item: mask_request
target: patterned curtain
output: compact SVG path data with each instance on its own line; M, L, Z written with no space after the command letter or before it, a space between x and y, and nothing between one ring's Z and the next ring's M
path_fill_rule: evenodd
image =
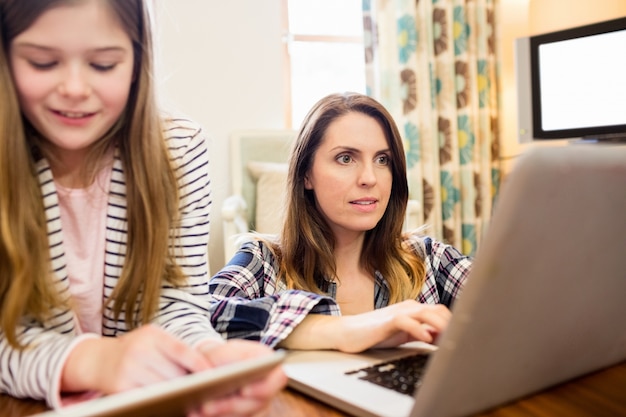
M411 197L423 203L423 222L429 226L428 233L455 246L467 254L474 255L489 220L493 203L499 188L500 170L499 161L497 64L495 38L495 21L497 0L363 0L365 44L368 93L383 103L393 115L404 138Z

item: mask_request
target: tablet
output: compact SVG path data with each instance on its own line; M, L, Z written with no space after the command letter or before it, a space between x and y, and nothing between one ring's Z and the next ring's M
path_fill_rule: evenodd
M248 383L266 375L283 361L285 355L284 351L277 351L272 354L258 358L249 359L165 381L68 406L61 409L36 414L37 417L117 417L184 416L186 412L202 401L223 396L244 386Z

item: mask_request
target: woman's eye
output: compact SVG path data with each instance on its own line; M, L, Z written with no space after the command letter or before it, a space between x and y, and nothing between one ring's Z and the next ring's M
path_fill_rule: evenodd
M345 164L349 163L352 161L352 157L350 155L344 154L345 155L341 155L338 157L338 161Z
M100 64L92 63L91 65L95 70L99 71L104 72L112 70L115 66L117 64Z
M388 165L390 160L389 156L385 155L382 155L377 158L377 163L381 165Z

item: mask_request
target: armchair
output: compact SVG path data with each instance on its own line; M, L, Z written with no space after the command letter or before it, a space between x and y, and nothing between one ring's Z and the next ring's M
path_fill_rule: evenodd
M222 206L222 213L225 263L230 260L238 248L237 236L252 230L262 233L278 233L283 201L282 195L286 186L287 162L291 145L296 135L296 130L266 129L264 130L238 130L231 133L230 143L232 194L225 199Z

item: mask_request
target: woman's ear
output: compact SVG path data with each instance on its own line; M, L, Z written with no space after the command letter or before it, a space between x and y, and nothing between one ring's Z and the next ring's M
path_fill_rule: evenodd
M312 190L313 188L313 187L309 179L309 175L307 173L304 178L304 186L305 190Z

